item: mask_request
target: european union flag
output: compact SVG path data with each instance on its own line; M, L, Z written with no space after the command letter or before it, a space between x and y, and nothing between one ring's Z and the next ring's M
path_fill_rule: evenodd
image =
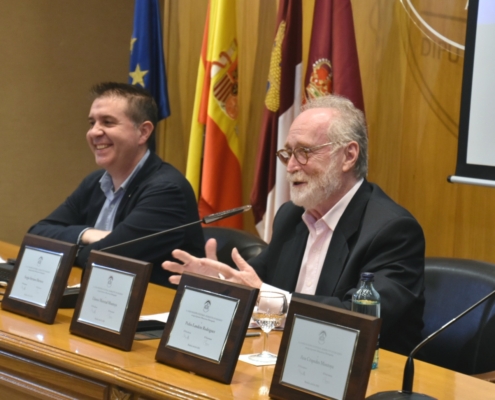
M170 113L162 41L162 35L160 11L158 0L136 0L135 4L134 27L131 42L130 73L129 83L135 85L140 85L151 93L155 100L158 106L158 120L168 117Z

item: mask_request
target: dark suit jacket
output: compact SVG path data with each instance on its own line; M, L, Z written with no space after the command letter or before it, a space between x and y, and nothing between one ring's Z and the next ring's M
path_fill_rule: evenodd
M117 211L112 232L105 238L81 249L76 260L76 265L85 267L91 249L97 250L113 245L199 220L198 209L194 193L190 185L183 175L171 165L162 161L157 155L151 153L144 165L128 186ZM74 192L54 211L47 217L30 228L30 233L69 242L75 244L82 229L94 226L105 200L99 181L105 170L99 170L88 175ZM109 251L123 256L154 263L151 279L152 282L171 287L167 279L171 274L160 267L163 261L172 259L171 252L175 249L181 249L199 257L204 257L204 238L201 226L197 224L190 227Z
M324 263L315 295L311 296L295 293L294 295L342 308L350 309L352 296L356 289L362 272L372 272L376 275L374 285L381 297L381 309L382 325L380 346L406 355L421 339L420 332L423 326L422 318L424 305L424 260L425 244L423 232L420 226L411 214L392 200L376 185L364 181L344 212L335 229ZM301 217L304 211L289 201L281 207L275 218L272 240L266 249L257 257L249 261L264 282L294 293L309 232Z

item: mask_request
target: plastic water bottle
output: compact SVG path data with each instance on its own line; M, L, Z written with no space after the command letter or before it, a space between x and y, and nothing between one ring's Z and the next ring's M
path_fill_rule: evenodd
M362 273L359 288L354 294L352 300L352 306L350 310L371 316L380 317L380 296L373 285L374 277L374 273ZM379 353L379 339L377 345L372 364L372 369L376 369L378 367Z

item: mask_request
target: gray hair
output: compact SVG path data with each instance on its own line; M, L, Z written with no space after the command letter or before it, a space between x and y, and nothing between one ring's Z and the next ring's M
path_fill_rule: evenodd
M301 111L318 108L327 108L337 111L336 116L328 128L327 135L330 141L338 142L340 144L345 144L351 141L357 142L359 147L359 154L354 169L357 178L365 178L368 170L368 143L367 130L364 113L353 105L351 101L341 96L335 95L328 95L315 98L309 100L301 107Z

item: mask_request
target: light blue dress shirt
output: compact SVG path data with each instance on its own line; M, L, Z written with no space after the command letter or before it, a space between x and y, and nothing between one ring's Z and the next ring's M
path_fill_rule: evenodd
M150 154L149 149L145 154L128 177L122 184L117 191L114 192L114 188L112 178L108 172L105 172L99 181L101 189L105 195L106 200L100 212L94 227L96 229L107 231L112 231L117 210L126 189L132 180L143 166Z

